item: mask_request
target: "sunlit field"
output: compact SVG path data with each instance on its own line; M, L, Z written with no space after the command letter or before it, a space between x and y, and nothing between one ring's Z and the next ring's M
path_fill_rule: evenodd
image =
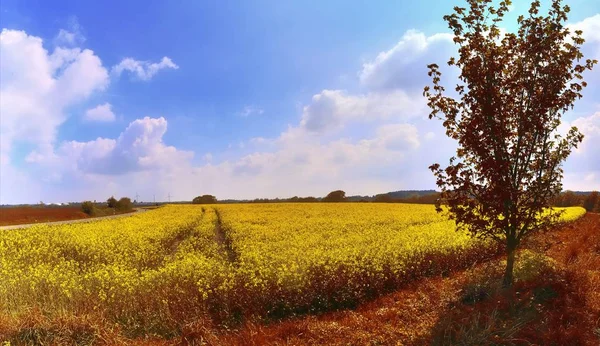
M28 229L0 232L0 324L5 326L18 323L34 313L50 320L79 316L120 329L129 337L148 335L174 338L189 324L224 327L235 325L246 320L272 320L286 316L350 307L396 288L419 277L439 274L496 256L500 250L496 244L475 239L455 231L453 222L443 219L431 205L355 203L327 204L317 203L297 204L172 205L130 217L79 224L52 226L39 225ZM563 221L574 220L585 214L584 208L575 207L564 210Z

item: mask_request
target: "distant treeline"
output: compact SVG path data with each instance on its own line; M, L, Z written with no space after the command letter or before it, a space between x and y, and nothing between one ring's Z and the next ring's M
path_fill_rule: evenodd
M221 203L225 204L232 203L305 203L328 202L361 202L384 203L403 203L426 204L435 204L440 197L440 193L433 190L413 190L397 191L369 196L345 196L345 192L341 190L333 191L325 197L312 197L314 196L302 197L296 196L289 198L260 198L249 200L237 200L233 199L219 200L214 196L210 195L204 195L196 197L192 203L203 204L208 204ZM600 212L600 194L596 191L587 192L575 191L566 191L553 198L552 205L556 207L562 207L579 206L583 207L590 212ZM82 207L82 203L71 202L73 203L58 205L45 205L41 203L36 205L0 205L0 208L6 208L22 206L57 207ZM127 205L127 207L116 208L130 210L133 205L165 204L163 203L141 203L127 199L120 204ZM175 204L189 204L191 201L176 201L168 203ZM106 205L106 203L98 203L87 201L88 206L92 203L97 206L102 205ZM114 202L111 197L107 203Z
M302 197L296 196L289 198L276 198L272 199L266 198L259 198L251 200L235 200L231 199L218 201L218 203L303 203L326 202L362 202L385 203L407 203L430 204L434 204L439 197L439 193L434 190L417 190L397 191L370 196L345 196L345 192L341 190L333 191L325 197L312 197L314 196Z
M600 212L600 193L597 191L587 192L583 192L565 191L555 197L553 201L553 205L557 207L563 207L580 206L585 208L589 212Z
M426 204L435 204L440 197L440 193L433 190L417 190L397 191L371 196L350 196L346 197L344 191L337 190L332 192L327 197L300 197L296 196L289 198L276 198L272 199L266 198L259 198L251 200L222 200L217 203L303 203L326 202L361 202L384 203L403 203ZM600 197L598 191L584 192L564 191L552 201L552 205L556 207L562 207L579 206L583 207L590 212L600 212Z

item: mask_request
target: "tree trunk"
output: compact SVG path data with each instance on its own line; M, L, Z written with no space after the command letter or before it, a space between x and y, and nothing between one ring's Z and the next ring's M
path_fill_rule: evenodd
M508 288L512 286L514 279L513 275L513 271L515 259L516 247L511 244L510 243L507 247L507 263L505 273L503 279L503 286L504 288Z

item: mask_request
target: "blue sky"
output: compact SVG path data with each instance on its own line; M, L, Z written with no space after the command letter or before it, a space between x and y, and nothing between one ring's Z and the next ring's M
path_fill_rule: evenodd
M173 195L175 199L190 199L198 194L212 193L221 198L284 197L295 195L322 195L335 188L343 188L350 194L373 194L390 190L436 187L427 166L434 161L446 162L454 147L445 137L439 125L427 120L420 93L427 80L423 65L433 61L444 62L453 50L443 18L459 2L449 1L278 1L27 1L3 0L0 6L0 25L3 31L2 99L2 134L2 165L0 203L105 199L109 195ZM565 188L600 189L600 168L589 152L600 136L597 76L592 76L586 98L566 119L586 127L589 142L566 167ZM600 2L593 0L571 0L570 23L589 29L585 50L592 55L600 53ZM509 15L509 21L525 10L520 2Z

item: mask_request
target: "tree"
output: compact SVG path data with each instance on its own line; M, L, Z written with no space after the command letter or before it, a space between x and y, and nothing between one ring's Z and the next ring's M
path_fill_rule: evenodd
M81 211L90 216L92 216L96 214L96 209L94 204L90 201L85 201L81 203Z
M447 64L460 69L459 82L455 89L459 99L446 96L445 89L440 83L441 73L437 64L428 65L432 86L425 86L424 93L431 111L429 118L442 119L447 135L458 142L456 157L450 158L449 166L443 169L437 163L430 166L442 191L437 210L455 220L459 230L466 230L474 236L493 239L504 244L508 256L503 282L504 287L512 286L515 252L522 240L534 232L548 229L557 219L559 212L548 210L551 198L561 191L563 174L562 163L583 139L583 135L573 126L564 137L557 134L562 114L572 107L586 85L582 73L593 68L597 61L587 60L583 63L580 48L584 41L579 30L572 37L565 24L570 7L561 5L561 0L553 0L547 16L539 14L540 0L532 1L528 17L518 16L518 32L502 35L498 25L511 5L511 0L502 0L497 9L489 4L494 0L467 0L469 9L454 6L454 13L443 17L454 34L454 41L458 46L458 59L451 57Z
M123 197L117 201L116 204L115 209L119 210L120 211L127 211L132 210L133 206L130 198L126 197Z
M115 196L111 196L108 200L107 198L107 206L110 208L116 208L117 204L117 200L113 197Z
M337 190L329 193L323 200L325 202L341 202L345 201L346 197L345 192L341 190Z
M213 204L217 203L217 200L215 196L211 195L204 195L196 197L195 197L192 202L192 203L197 204Z
M593 191L588 195L584 201L583 206L588 212L598 212L597 208L600 202L600 195L598 191Z

